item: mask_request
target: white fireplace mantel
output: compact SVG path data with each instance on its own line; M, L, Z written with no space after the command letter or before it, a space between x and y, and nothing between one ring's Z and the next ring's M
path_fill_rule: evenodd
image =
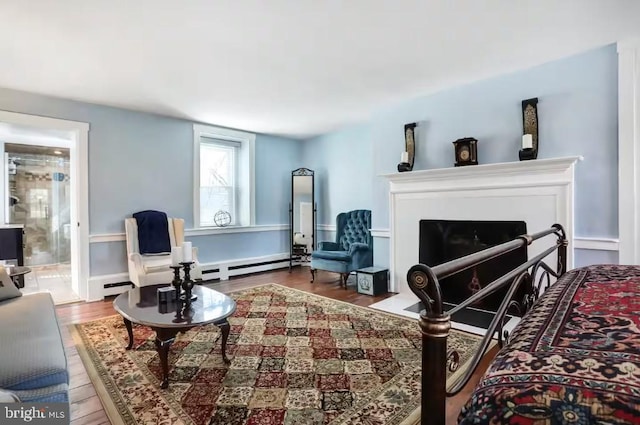
M390 292L410 293L406 280L406 274L410 267L419 262L419 220L424 219L461 220L521 220L526 222L528 234L549 228L554 223L563 224L571 247L573 242L574 192L574 165L583 158L581 156L568 157L415 171L382 175L389 180L390 204ZM547 241L532 244L529 250L530 257L549 246ZM569 249L567 257L568 268L573 268L573 250Z

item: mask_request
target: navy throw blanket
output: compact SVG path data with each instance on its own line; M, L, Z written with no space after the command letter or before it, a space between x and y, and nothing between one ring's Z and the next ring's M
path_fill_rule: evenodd
M138 238L140 254L152 254L167 253L171 252L171 246L168 228L168 221L166 213L152 210L148 210L135 213L132 215L136 220L138 228Z

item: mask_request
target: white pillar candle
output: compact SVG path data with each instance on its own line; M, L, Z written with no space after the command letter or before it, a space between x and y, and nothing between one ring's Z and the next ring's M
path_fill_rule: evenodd
M409 161L408 152L404 151L406 152L402 152L401 159L401 163L408 163Z
M182 255L183 255L182 261L185 262L192 262L192 243L190 242L184 242L183 247L183 251Z
M174 266L180 266L180 262L182 262L182 253L183 251L181 247L172 247L171 250L171 265Z
M522 136L522 148L525 149L529 149L533 148L533 142L532 135L530 134L526 134Z

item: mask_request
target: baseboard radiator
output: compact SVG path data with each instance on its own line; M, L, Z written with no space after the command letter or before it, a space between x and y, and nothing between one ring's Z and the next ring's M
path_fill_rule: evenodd
M225 261L221 263L202 263L203 282L213 282L223 280L228 280L230 277L250 274L289 267L289 254L285 253L267 256ZM97 276L90 279L103 281L103 297L120 294L134 286L130 281L125 280L128 276L127 272L122 274L111 275L103 277Z

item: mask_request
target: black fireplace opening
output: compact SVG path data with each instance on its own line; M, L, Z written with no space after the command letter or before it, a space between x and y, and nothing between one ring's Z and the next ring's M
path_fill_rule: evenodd
M512 240L527 233L525 221L419 220L419 262L429 266L435 266ZM527 246L518 249L446 278L440 281L443 300L447 309L458 304L483 288L496 279L527 261ZM508 287L504 288L474 304L469 308L462 311L452 320L475 326L486 328L505 297ZM516 294L516 299L521 299L527 288L521 287ZM419 303L406 309L412 312L423 308Z

